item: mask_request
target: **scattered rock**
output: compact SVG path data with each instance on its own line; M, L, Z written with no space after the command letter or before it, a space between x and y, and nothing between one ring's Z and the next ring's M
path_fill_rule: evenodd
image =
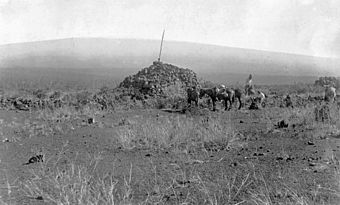
M281 156L279 156L275 158L277 159L275 160L281 160L285 159Z
M276 128L287 128L289 126L288 122L287 124L284 120L282 120L278 122L276 126Z
M307 144L310 145L314 145L314 142L310 141L308 141Z
M37 155L30 158L28 162L23 165L26 165L39 162L43 162L43 155L39 154L41 155Z
M4 138L6 139L2 140L3 143L10 142L8 138Z
M293 158L289 156L286 158L286 162L294 160L293 159Z
M312 162L309 162L309 166L313 166L311 167L316 166L316 163Z
M88 124L93 124L95 122L94 118L88 118Z
M252 155L255 156L264 156L265 154L266 153L256 152Z
M44 200L42 196L39 196L34 199L38 200Z
M177 184L183 186L187 186L185 185L190 184L190 181L188 180L176 180Z

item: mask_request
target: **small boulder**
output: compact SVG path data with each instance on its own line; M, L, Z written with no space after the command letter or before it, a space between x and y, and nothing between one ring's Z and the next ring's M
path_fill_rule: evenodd
M88 118L88 124L94 124L95 122L94 118Z
M278 128L287 128L289 126L288 122L287 124L284 120L282 120L278 122L276 126Z

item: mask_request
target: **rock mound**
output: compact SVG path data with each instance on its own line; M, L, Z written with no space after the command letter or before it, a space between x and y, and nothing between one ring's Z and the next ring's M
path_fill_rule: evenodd
M174 86L184 90L190 86L198 86L198 81L196 73L189 69L180 68L176 66L170 64L166 64L161 62L156 61L151 65L141 70L137 74L130 76L126 77L123 82L120 83L119 88L131 88L135 89L144 94L152 96L158 96L165 95L169 87Z
M340 79L335 77L330 76L326 76L324 77L319 77L319 79L315 81L315 85L322 86L326 85L330 85L336 88L340 88Z

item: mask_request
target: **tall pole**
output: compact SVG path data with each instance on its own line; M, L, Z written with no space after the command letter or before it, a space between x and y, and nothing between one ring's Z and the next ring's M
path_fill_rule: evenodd
M164 37L165 29L163 31L162 38L161 42L159 55L158 60L159 63L160 61L161 56L163 41Z

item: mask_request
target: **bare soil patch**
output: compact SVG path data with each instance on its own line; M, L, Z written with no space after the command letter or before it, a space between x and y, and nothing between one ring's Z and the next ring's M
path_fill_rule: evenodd
M340 175L339 166L340 148L339 127L336 121L315 122L313 110L305 108L283 108L271 106L257 110L239 110L212 112L208 110L204 112L171 113L155 109L134 109L126 111L98 112L92 115L82 114L70 114L62 117L47 113L4 110L0 111L1 125L0 160L0 202L7 204L80 204L89 203L110 204L114 202L120 204L296 204L337 204L340 200ZM285 126L277 126L283 119Z

